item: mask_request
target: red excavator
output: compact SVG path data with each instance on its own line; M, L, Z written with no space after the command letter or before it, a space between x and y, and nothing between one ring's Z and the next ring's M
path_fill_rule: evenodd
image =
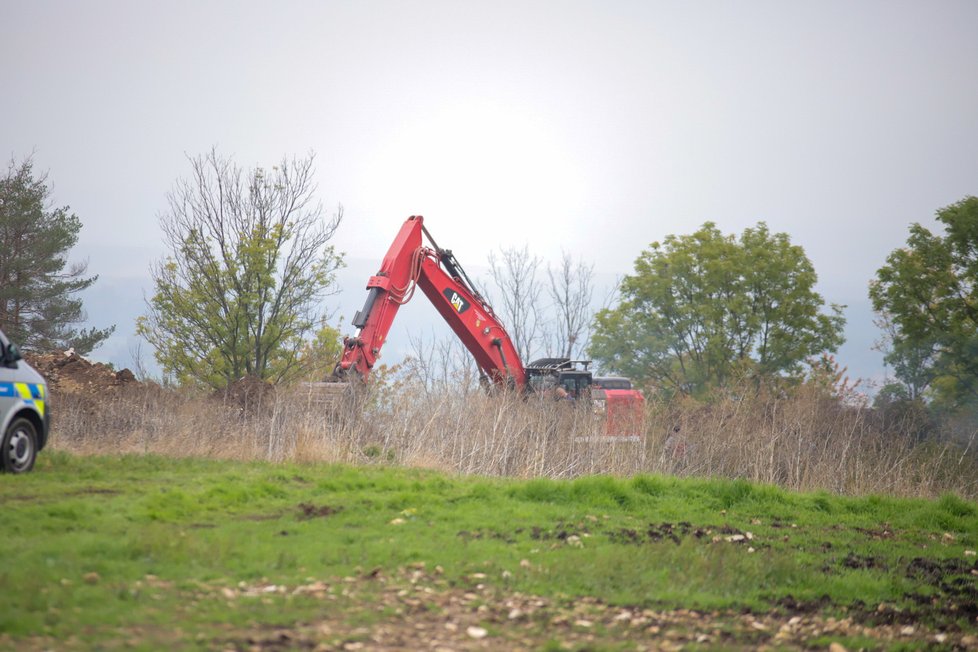
M425 227L421 216L412 216L405 221L383 260L380 270L367 283L368 296L362 309L355 314L352 324L359 330L355 336L344 338L344 353L333 374L334 380L347 381L357 379L366 381L378 358L399 307L410 300L419 286L474 358L486 386L508 387L527 392L552 392L554 396L593 401L596 413L606 414L604 434L629 437L640 434L645 398L624 378L594 379L586 361L576 361L565 358L546 358L524 365L514 344L488 302L477 290L450 250L439 248ZM431 246L424 246L422 235L426 237Z

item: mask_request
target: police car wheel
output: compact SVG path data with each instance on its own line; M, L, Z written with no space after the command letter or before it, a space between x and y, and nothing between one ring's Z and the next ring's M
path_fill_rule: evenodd
M0 446L0 467L3 471L13 473L23 473L31 470L35 462L37 450L37 434L34 426L28 419L20 418L13 421L4 434Z

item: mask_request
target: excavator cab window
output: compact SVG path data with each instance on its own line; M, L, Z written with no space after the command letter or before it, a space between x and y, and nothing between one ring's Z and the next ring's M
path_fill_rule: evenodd
M590 372L575 372L574 371L561 373L559 382L572 398L576 399L590 396L591 376Z
M557 385L557 379L550 375L544 374L534 374L529 377L529 385L534 392L543 394L554 390Z

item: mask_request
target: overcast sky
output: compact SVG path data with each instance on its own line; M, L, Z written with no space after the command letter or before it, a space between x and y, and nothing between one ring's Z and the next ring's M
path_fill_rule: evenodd
M186 157L216 147L245 166L275 164L283 155L316 153L320 197L327 206L343 205L346 218L336 240L355 270L375 268L405 216L421 213L440 244L450 247L467 267L483 266L491 249L525 245L551 261L563 250L591 261L608 277L628 271L643 248L668 234L690 233L708 219L730 234L763 220L804 248L819 272L821 293L830 301L849 305L848 343L839 357L859 376L880 373L865 287L888 253L905 241L910 222L931 223L935 210L978 192L978 1L783 2L202 2L69 2L0 0L0 155L19 160L33 151L36 167L49 172L57 205L68 204L84 223L78 252L102 278L88 303L92 324L104 326L103 314L126 323L101 355L123 365L151 259L161 256L158 217L173 182L190 171ZM347 277L343 304L359 308L365 281Z

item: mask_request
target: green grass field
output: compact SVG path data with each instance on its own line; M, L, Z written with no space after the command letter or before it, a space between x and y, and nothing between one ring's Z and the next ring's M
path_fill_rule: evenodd
M592 477L569 481L457 478L434 472L375 466L283 465L153 457L80 457L45 451L32 475L1 476L0 649L160 649L353 649L424 647L443 639L444 649L635 649L667 646L748 648L763 643L794 647L838 642L849 647L954 647L978 642L978 506L949 494L936 501L794 493L744 482L643 476L626 479Z

